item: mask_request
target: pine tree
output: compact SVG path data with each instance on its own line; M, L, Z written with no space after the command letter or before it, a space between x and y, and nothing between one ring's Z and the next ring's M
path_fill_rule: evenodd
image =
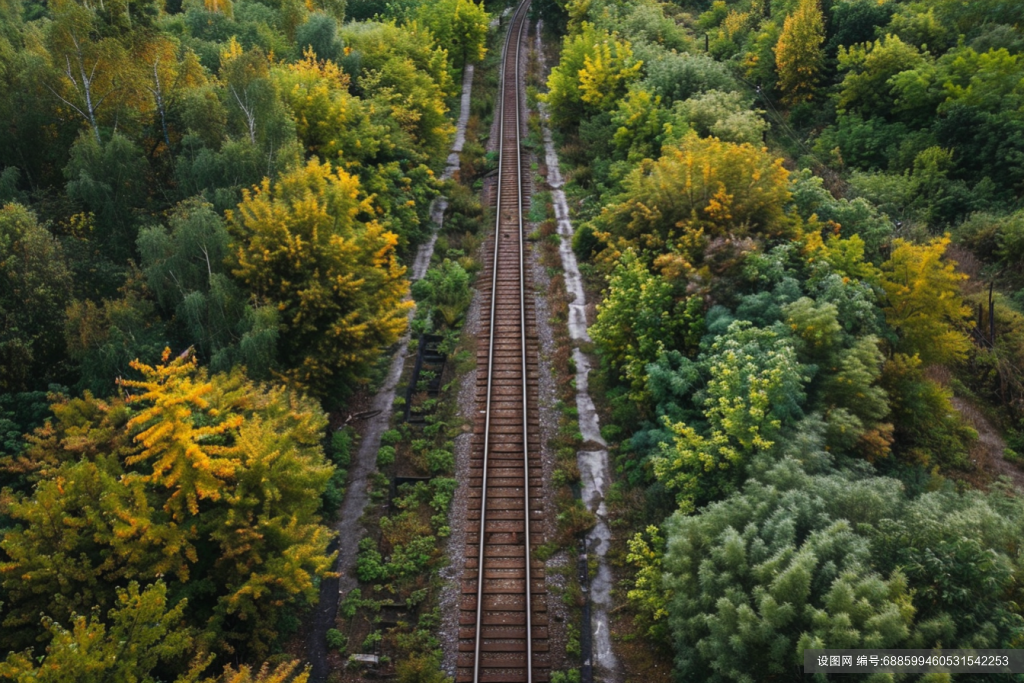
M823 17L818 0L801 0L796 10L786 18L775 52L778 75L778 86L782 93L783 102L791 106L813 99L823 65L824 54L822 48L825 38Z

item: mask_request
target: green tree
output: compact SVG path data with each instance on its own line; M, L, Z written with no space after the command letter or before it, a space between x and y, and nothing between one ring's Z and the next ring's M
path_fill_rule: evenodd
M274 309L255 310L245 302L245 294L231 278L225 262L230 252L230 238L222 220L211 205L199 199L182 201L173 209L167 225L142 229L137 243L147 282L164 310L173 314L186 342L193 345L214 371L226 371L238 362L244 364L252 377L267 378L276 353L277 317Z
M107 142L101 142L88 135L81 135L71 149L71 157L64 171L67 181L66 194L96 216L97 236L105 249L122 261L130 257L136 237L137 222L136 213L146 203L148 165L142 151L129 139L115 132Z
M61 245L37 220L32 212L20 205L8 204L0 208L0 323L0 392L23 391L40 382L57 379L65 359L63 336L64 311L71 299L72 279Z
M850 475L808 476L793 461L785 460L766 473L762 481L750 481L742 491L691 516L678 511L665 525L664 585L674 593L668 605L669 621L675 641L677 674L687 679L714 681L747 681L755 670L766 676L783 676L801 664L803 649L830 647L904 647L913 625L915 611L906 577L897 570L886 576L872 569L871 543L857 531L898 512L903 490L896 480L881 478L856 479Z
M757 453L773 450L785 426L791 426L802 415L803 385L808 379L789 340L770 329L758 329L743 321L735 321L729 327L727 333L716 340L705 360L709 379L703 395L703 407L707 428L681 422L670 425L674 435L674 442L663 446L661 454L652 459L655 475L669 489L675 492L681 509L688 511L705 502L723 497L743 475L747 462Z
M300 52L304 52L309 48L320 60L332 60L337 61L342 54L343 46L337 35L337 20L329 14L322 12L312 12L306 22L296 30L296 43Z
M372 213L370 202L358 200L359 182L345 171L314 161L288 172L272 184L269 178L251 192L247 191L237 211L228 212L228 225L236 239L233 274L253 293L259 303L275 306L280 313L279 364L285 377L322 396L334 389L350 389L381 350L395 341L406 326L406 312L411 305L402 301L408 287L394 253L396 237L382 229L378 223L359 221L359 213Z
M840 84L837 106L841 111L859 112L866 117L888 115L894 111L896 96L893 92L896 76L905 73L915 73L928 64L928 58L914 46L904 42L897 36L887 35L883 39L838 49L838 69L846 74Z
M820 6L819 0L800 0L796 10L786 18L775 50L776 66L778 74L778 87L782 94L783 102L791 106L813 99L823 65L824 22Z
M97 303L91 300L76 300L68 307L65 336L69 356L79 364L79 389L88 389L99 395L110 394L117 379L132 373L130 364L137 358L150 363L158 361L161 353L169 342L165 324L158 314L156 304L150 297L141 273L133 271L121 289L119 298L105 299Z
M752 108L748 100L740 92L727 92L712 90L694 96L684 101L676 102L673 108L674 120L671 124L683 130L688 126L702 136L713 136L726 142L760 144L769 124L762 118L763 112Z
M545 96L553 126L577 127L587 114L614 108L627 91L629 84L637 78L641 64L634 59L629 43L621 40L606 30L595 28L593 24L584 23L581 30L564 38L559 65L552 70L547 80L548 92Z
M678 348L689 339L691 343L701 334L703 320L700 301L696 298L677 300L672 283L653 273L633 251L629 249L619 260L609 278L607 294L598 308L597 319L590 332L605 363L620 379L631 387L633 400L641 401L647 382L647 367L665 351Z
M486 39L490 18L484 7L473 0L438 0L433 2L421 3L419 10L419 19L431 32L440 45L447 50L455 69L462 69L465 64L478 62L483 59L486 52Z

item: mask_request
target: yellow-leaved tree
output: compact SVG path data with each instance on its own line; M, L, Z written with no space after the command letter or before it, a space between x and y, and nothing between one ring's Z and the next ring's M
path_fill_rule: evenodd
M625 96L629 83L638 79L642 62L635 60L629 42L610 37L593 46L593 54L584 56L584 66L578 74L580 86L581 98L585 103L603 110L611 109Z
M163 362L154 366L134 364L142 380L121 382L126 397L61 399L53 406L54 419L36 431L25 457L32 489L7 493L0 502L0 513L13 522L0 539L0 587L5 599L0 645L9 652L31 647L36 642L40 614L66 624L91 610L104 614L118 603L117 589L130 580L145 585L162 579L174 595L202 595L185 609L184 620L202 631L201 639L212 649L265 656L277 642L282 614L316 603L319 580L328 575L335 555L327 551L332 532L320 519L321 497L335 469L325 460L321 442L328 420L315 400L281 386L253 384L240 370L211 376L187 352L174 358L166 351Z
M822 47L825 37L823 16L818 0L800 0L797 9L785 19L781 35L775 49L776 63L778 74L778 87L782 93L782 101L790 106L809 101L813 98L823 64L824 55Z
M886 294L887 300L884 308L887 322L898 334L897 351L918 356L925 365L954 362L963 359L970 348L970 340L965 331L971 324L971 312L961 299L959 285L967 276L956 271L955 263L943 258L951 239L945 235L926 244L919 245L900 239L894 241L890 258L881 267L881 284Z
M770 156L764 149L747 143L737 144L690 134L677 144L663 148L661 159L644 161L624 179L624 200L606 207L593 224L595 232L607 247L604 258L616 259L629 248L666 255L657 265L674 275L699 265L708 242L717 238L740 239L750 236L771 236L780 234L791 226L783 208L790 198L788 174L781 161Z
M360 200L358 178L315 159L290 171L272 183L269 179L245 194L237 210L227 214L229 228L235 238L233 273L262 303L276 306L281 320L278 371L301 388L321 396L337 390L348 390L364 377L367 366L378 358L381 349L395 342L406 327L410 303L402 301L409 287L395 253L396 236L375 222L359 218L375 211L368 200Z
M154 367L135 361L130 365L145 376L141 381L123 380L120 384L129 390L129 402L140 404L141 408L127 424L127 429L136 432L133 440L142 447L140 452L126 457L126 464L134 465L145 461L151 473L145 478L174 491L164 506L178 524L199 513L199 501L203 499L219 500L226 485L233 477L239 464L238 449L224 443L224 437L242 424L242 416L236 415L219 420L205 397L214 389L206 378L195 374L197 362L188 352L173 362L169 362L170 350L165 348L162 364ZM196 420L197 414L212 413L209 419Z

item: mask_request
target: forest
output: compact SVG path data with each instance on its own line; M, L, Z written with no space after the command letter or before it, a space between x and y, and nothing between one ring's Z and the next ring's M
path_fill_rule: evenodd
M576 232L572 243L595 307L587 350L599 361L590 380L617 468L608 496L617 584L614 642L630 677L695 682L787 680L799 677L806 648L1024 648L1024 57L1024 4L1010 0L532 0L532 18L542 20L553 69L527 92L554 130ZM491 18L513 3L447 0L0 0L0 681L302 683L309 676L293 645L335 561L333 521L344 497L353 437L334 418L381 381L389 352L407 331L439 333L453 349L470 300L481 207L468 188L440 178L452 139L463 67L477 63L493 99L497 67ZM381 499L400 466L431 477L392 496L390 515L378 520L382 542L361 541L357 575L370 597L347 596L340 613L351 620L393 601L429 606L399 639L415 655L400 663L399 680L441 682L435 588L453 493L455 417L438 412L420 432L405 425L383 434L372 495ZM413 286L407 269L431 235L430 204L442 195L466 209L440 238L435 267ZM473 130L464 176L478 179L495 166ZM592 520L578 505L558 517L564 546ZM563 459L556 474L561 497L580 476ZM490 125L487 99L479 99L471 129ZM583 440L561 434L570 461ZM384 639L375 622L365 628L366 643ZM345 635L332 628L332 648L346 652ZM922 683L981 678L932 674Z
M1015 2L935 0L536 0L537 11L562 33L560 58L541 95L556 131L577 227L573 247L600 302L590 330L607 421L602 433L615 447L618 479L609 498L618 515L620 592L627 609L617 633L634 676L652 675L650 644L681 682L790 680L801 675L805 648L1012 648L1024 646L1021 535L1024 530L1024 202L1024 5ZM920 681L975 680L967 675L929 674ZM863 675L865 681L896 680L892 674Z
M308 675L289 647L334 563L332 521L343 495L351 434L328 431L329 415L376 381L387 350L407 331L412 307L407 264L430 233L430 201L452 187L439 179L452 138L463 65L484 56L490 15L472 0L383 3L339 0L6 0L0 4L0 591L0 679L15 681L228 681L232 683L304 681Z

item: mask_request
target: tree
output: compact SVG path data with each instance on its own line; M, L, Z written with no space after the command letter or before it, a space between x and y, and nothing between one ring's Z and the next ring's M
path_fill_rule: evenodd
M653 273L631 249L622 255L608 281L608 289L604 300L598 307L597 319L590 332L604 361L619 378L631 387L633 400L642 401L647 382L648 367L666 350L679 348L688 341L692 342L699 337L703 327L702 304L698 298L677 300L672 283Z
M89 126L91 134L97 144L103 143L99 125L107 121L106 113L130 97L133 77L130 72L134 64L123 44L110 35L100 37L102 27L97 14L86 6L71 2L58 4L47 36L53 83L48 85L49 90L68 113L80 117L82 122Z
M94 613L90 618L76 614L71 616L69 628L49 618L43 619L51 638L44 655L37 664L30 651L9 654L5 662L0 663L0 679L28 683L56 683L73 680L79 683L151 683L164 679L165 667L183 668L181 660L194 650L193 632L181 624L186 601L171 606L167 597L167 586L161 581L142 588L134 580L124 589L118 590L117 601L103 620ZM176 679L181 683L195 679L195 675L209 662L199 659L190 674ZM161 667L161 673L154 676L157 667Z
M230 238L222 219L209 204L197 198L181 202L174 207L167 225L142 229L137 243L147 281L164 310L173 314L187 344L194 345L201 358L215 371L227 371L236 363L244 363L251 377L267 378L276 353L277 315L272 309L255 310L245 302L245 294L231 278L225 261L230 251Z
M642 63L635 60L629 43L611 37L593 46L593 53L584 57L584 65L578 75L581 101L602 111L612 109L624 96L630 84L638 78Z
M296 131L308 155L318 155L323 161L343 166L357 162L362 163L373 157L379 150L382 136L380 131L371 126L362 101L349 92L350 76L332 61L319 60L314 53L307 52L301 61L274 69L272 76L283 100L288 106L296 123Z
M296 43L300 52L305 53L307 49L312 50L318 59L337 61L342 52L343 46L337 35L337 21L334 16L323 12L312 12L306 22L296 30Z
M894 110L896 97L893 92L894 78L899 74L910 73L927 66L929 58L913 45L905 43L897 36L887 35L883 39L839 48L838 59L839 70L847 72L840 85L837 106L840 111L859 112L865 117L889 115Z
M762 117L764 112L751 108L749 101L740 92L727 92L711 90L682 101L676 102L673 108L674 120L671 124L682 130L690 127L702 136L713 136L726 142L760 144L769 124Z
M419 10L419 18L431 32L440 45L447 50L455 69L462 69L464 65L482 60L486 52L486 39L490 18L482 3L478 4L473 0L438 0L434 2L421 3Z
M122 287L119 298L102 300L98 304L91 300L75 300L67 309L65 336L69 356L79 364L79 388L92 390L96 395L107 395L113 390L117 378L132 374L131 362L138 359L151 363L158 361L161 353L168 343L167 328L157 312L156 304L150 297L141 273L133 270Z
M239 467L239 453L229 445L222 445L223 436L241 426L242 418L239 414L220 421L204 396L214 389L208 382L193 383L196 361L188 353L170 362L170 349L165 349L161 365L154 367L135 361L131 366L143 375L144 380L122 380L120 386L141 391L129 394L129 403L139 404L141 408L126 425L127 430L135 432L134 440L142 446L142 452L126 457L126 464L132 465L147 461L148 481L173 490L164 508L179 525L198 513L200 499L218 500ZM197 425L196 414L206 413L206 419Z
M894 240L890 258L882 266L881 284L888 298L884 308L887 322L898 332L897 350L909 354L917 354L925 365L951 363L963 359L972 345L964 329L970 325L971 312L961 299L958 284L968 277L956 271L955 263L944 258L950 240L947 235L920 246L901 239Z
M743 321L736 321L715 342L703 362L709 378L703 394L703 409L707 427L681 422L670 425L674 435L674 443L663 445L661 454L652 459L655 474L666 487L675 492L681 509L688 511L705 502L718 499L730 490L737 479L741 478L748 460L755 454L772 450L784 429L802 416L803 385L808 379L789 340L770 329L758 329Z
M741 240L748 237L764 238L785 235L791 227L783 208L790 198L788 172L783 168L781 159L773 159L764 149L748 144L736 144L690 134L677 143L662 149L663 156L657 161L645 160L622 181L623 193L593 221L595 232L606 244L605 259L616 258L629 247L664 255L663 272L673 272L672 277L681 277L704 264L704 250L712 240Z
M673 592L666 608L676 647L676 672L683 680L750 681L752 671L761 672L761 677L786 676L799 668L805 648L850 647L902 647L911 633L915 611L907 578L896 569L886 576L872 569L871 545L861 531L898 512L903 488L896 480L876 477L859 480L849 475L809 476L792 460L784 460L758 481L750 481L742 491L693 515L677 512L665 524L664 586Z
M358 57L359 69L353 78L373 114L371 119L378 131L377 136L380 152L375 159L380 163L396 160L407 168L409 160L422 163L446 156L454 129L447 116L446 98L454 95L458 90L447 67L447 52L432 36L431 32L414 23L399 27L392 24L369 23L345 28L344 38Z
M406 325L406 313L412 304L401 302L408 288L394 252L397 237L383 230L378 223L358 221L357 214L373 212L370 202L358 200L358 181L343 170L313 161L289 172L273 183L268 179L246 195L236 211L228 212L228 225L236 239L233 274L264 304L274 305L281 315L280 364L284 376L320 396L332 390L351 388L382 349L397 340Z
M174 595L201 595L184 610L189 623L202 631L203 640L222 650L265 655L275 643L283 614L315 602L318 579L328 574L334 556L326 551L331 533L319 520L320 497L334 471L324 458L321 442L327 420L317 404L282 387L255 386L238 371L209 377L187 354L153 367L136 364L144 379L123 384L129 399L65 399L53 406L54 420L35 432L24 455L12 462L35 487L29 492L4 497L2 513L14 522L0 542L4 554L0 574L6 601L1 644L19 650L35 641L40 612L65 623L77 612L114 606L117 588L129 581L151 582L162 577Z
M626 94L629 84L637 79L641 64L634 59L629 43L621 40L606 30L595 28L593 24L584 23L580 31L564 37L559 65L552 70L547 80L548 92L545 97L553 125L577 127L586 114L614 108Z
M800 0L796 10L785 19L780 37L775 49L776 64L778 75L778 87L782 92L783 102L791 106L813 99L823 64L824 23L820 7L819 0Z
M40 381L55 380L64 361L63 326L66 307L71 299L72 279L61 245L38 221L32 212L18 204L9 204L0 208L0 391L24 391Z
M97 237L105 249L112 253L118 261L124 261L132 255L137 226L135 212L146 202L148 165L140 148L120 133L114 133L106 143L83 134L72 147L70 160L64 170L67 195L96 216Z

